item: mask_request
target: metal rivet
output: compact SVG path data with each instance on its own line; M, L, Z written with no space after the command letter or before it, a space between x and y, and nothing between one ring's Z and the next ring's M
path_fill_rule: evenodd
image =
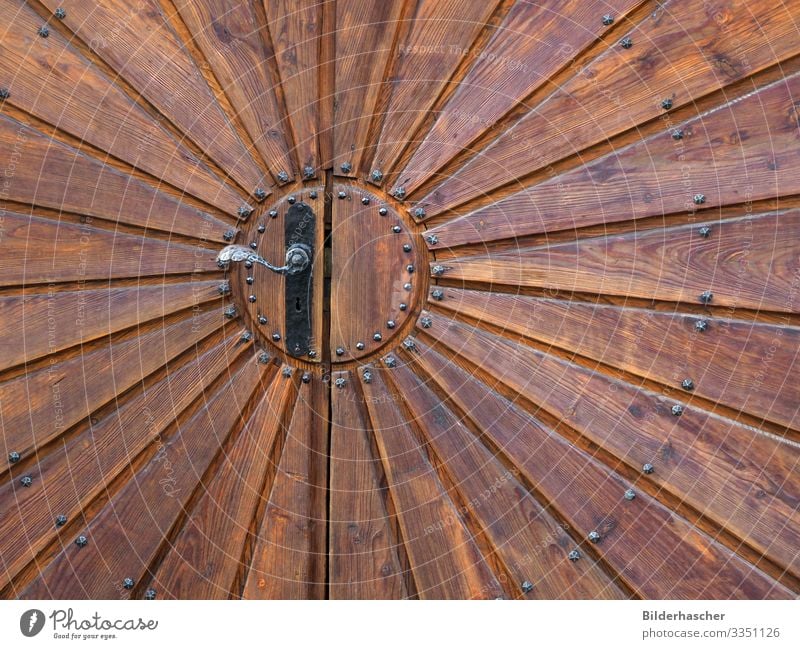
M390 356L385 359L385 363L387 367L392 368L396 366L396 359L392 356Z
M403 286L403 287L406 291L410 291L412 288L412 284L410 283L405 283Z
M671 407L671 411L672 415L676 416L680 416L683 412L683 408L680 404L676 404Z
M532 591L534 586L531 582L526 580L527 581L522 582L521 587L523 593L528 593Z
M422 218L426 216L426 212L424 208L420 207L416 207L413 212L413 216L416 218Z
M276 332L275 331L272 335L272 340L276 342L280 341L281 340L281 336L280 333Z
M20 459L20 455L17 451L13 451L9 453L8 458L10 463L17 463Z
M277 173L277 180L282 183L285 183L289 181L289 175L287 171L283 170Z
M335 386L339 389L341 389L345 387L346 381L344 378L340 377L335 380Z
M636 496L635 492L631 489L627 489L624 494L624 498L629 501L630 501L634 500Z
M707 304L711 302L713 298L713 294L712 292L707 290L698 296L701 303L706 304Z
M350 173L352 170L352 166L350 162L346 162L342 164L340 168L343 173Z
M287 202L290 204L294 204L296 201L296 197L294 196L291 196L287 197Z
M24 487L29 487L31 486L33 481L32 476L28 475L24 476L20 479L20 484Z
M672 138L677 141L681 140L684 136L684 134L682 130L678 129L672 132Z
M432 269L432 274L436 276L440 276L444 274L446 270L444 266L440 265L435 265Z
M61 514L56 517L55 522L56 527L60 527L64 526L67 522L67 516L62 514Z
M601 536L597 531L593 531L589 533L588 538L592 543L597 543L601 540Z
M235 235L236 234L234 230L227 230L223 235L223 239L226 241L231 241L234 239Z
M401 233L402 231L402 229L400 225L396 225L392 227L392 231L395 233Z
M339 199L345 199L347 195L345 191L339 191L338 194L337 193Z
M614 21L614 19L611 15L607 14L602 17L602 21L603 25L608 26L612 25Z
M268 324L268 320L264 315L260 315L259 314L258 319L259 324L264 325Z
M39 36L43 38L47 38L49 35L49 29L47 25L44 25L39 28L37 32Z
M252 285L254 282L254 277L250 276L247 276L246 278L246 282L248 285Z
M386 216L388 213L388 211L386 207L381 207L379 210L379 214L382 216Z
M373 182L379 182L383 179L383 175L382 171L378 169L374 169L371 173L371 178Z
M361 203L364 205L369 205L370 203L370 198L366 196L363 196L361 200Z
M364 370L362 377L365 383L371 383L372 377L372 373L368 370Z
M695 329L700 332L705 332L708 328L708 322L705 320L699 320L695 322Z
M60 8L55 9L54 16L59 19L63 19L66 17L66 13L65 9L58 7Z
M310 192L309 195L311 199L316 199L318 195L317 191L314 190Z
M253 208L247 204L243 204L238 208L237 212L238 216L242 218L246 218L250 216L253 212Z
M344 355L345 351L346 350L342 347L337 347L335 351L335 352L337 356L341 356Z
M406 303L400 303L399 307L400 311L406 311L407 309L408 308Z
M407 337L403 342L403 346L408 350L416 350L416 345L414 339L411 337Z
M420 325L424 328L431 328L432 324L432 318L425 316L420 319Z
M431 294L432 298L438 301L439 301L443 300L444 296L444 294L443 290L439 289L434 289Z
M88 544L88 540L86 536L82 535L81 535L75 540L75 544L79 547L84 547Z
M249 244L251 248L251 249L256 250L258 247L258 242L254 241Z
M244 343L250 342L253 338L253 334L248 331L244 331L240 337L240 341Z
M698 231L699 235L704 238L708 238L709 237L711 232L711 228L707 226L702 226Z
M373 340L377 342L383 341L382 340L382 335L380 332L376 332L373 336Z
M620 45L625 49L629 49L633 46L633 42L631 38L629 37L625 37L620 41Z
M245 261L244 264L246 268L252 268L253 266L253 262L249 259Z
M268 214L270 218L277 218L278 214L278 211L273 209L274 210L270 210Z
M292 375L292 368L287 366L282 369L282 376L285 378L290 378Z
M577 561L581 558L581 554L579 550L575 549L574 549L568 553L568 559L573 562Z
M693 197L693 202L698 205L702 204L706 202L706 198L705 195L701 194L695 194Z
M401 187L398 187L392 192L394 197L400 200L404 199L406 195L406 191L404 187L400 186Z
M223 313L226 318L231 319L235 318L237 314L237 310L235 305L229 305L231 306L227 307Z
M426 236L426 240L430 245L434 245L438 244L439 240L437 235L433 234Z
M414 265L412 264L408 264L406 267L407 272L412 273L414 273L415 269Z
M307 372L304 372L301 378L302 382L306 384L310 383L311 379L311 375Z
M396 322L393 320L388 320L386 324L387 328L392 329L394 329L396 326Z
M359 341L359 342L356 343L356 349L361 350L362 350L365 348L365 344L364 343Z
M264 223L260 223L257 228L257 231L260 233L264 233L266 229L266 227Z
M318 353L314 350L309 350L308 352L308 356L311 358L316 358L317 354Z
M127 577L125 578L124 578L122 583L123 587L127 590L131 590L134 586L134 581L131 577Z
M314 178L315 172L314 168L310 165L305 165L303 169L303 174L306 179Z
M266 198L267 194L267 193L264 189L259 187L254 191L254 195L257 200L262 201Z
M258 362L261 364L268 364L270 360L270 355L266 352L261 352L258 358Z
M150 588L145 591L144 595L144 599L147 600L155 600L157 595L155 589Z
M666 110L670 110L673 106L673 100L670 98L665 98L667 99L662 100L661 105L662 109Z
M412 250L412 246L409 244L404 244L403 247L404 252L411 252Z
M685 378L682 382L681 384L682 388L688 391L690 391L694 389L694 384L693 380L689 378Z
M654 473L654 467L651 463L647 463L643 465L642 469L643 473L648 474L648 475Z
M4 100L10 97L11 93L10 92L7 88L0 88L0 100Z
M255 303L257 300L257 299L256 295L252 295L252 294L248 297L248 301L251 303Z

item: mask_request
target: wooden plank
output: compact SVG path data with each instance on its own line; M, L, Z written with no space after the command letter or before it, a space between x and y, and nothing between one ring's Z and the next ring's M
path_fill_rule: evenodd
M305 177L317 177L319 164L318 134L319 120L319 65L321 25L323 4L317 0L264 0L264 5L288 117L294 135L295 151L300 169ZM306 166L311 173L305 173Z
M259 384L259 379L267 366L259 363L255 357L224 384L193 417L159 445L157 452L150 461L132 475L126 485L80 531L88 540L86 547L79 547L70 539L65 539L62 551L21 594L22 599L97 599L128 598L132 592L122 587L122 581L129 576L137 585L144 579L155 557L173 526L179 522L192 495L198 489L202 490L209 479L206 473L226 440L241 423L241 411Z
M0 116L0 167L10 170L13 180L6 185L4 199L106 219L111 221L221 242L228 225L204 212L189 206L164 193L155 190L149 185L75 149L50 138L40 131L9 117Z
M361 168L371 122L393 44L403 3L399 2L375 2L371 0L350 0L336 3L334 130L334 152L333 169L335 174L350 177L370 172Z
M443 471L448 474L452 492L457 492L453 500L462 503L460 513L476 522L494 554L511 580L508 586L517 599L575 599L624 598L624 594L598 567L587 562L578 565L569 560L568 553L573 547L572 539L551 515L547 513L518 480L517 469L507 469L443 403L406 364L395 368L389 375L410 410ZM534 588L527 594L521 586L527 580Z
M133 235L123 234L83 224L66 223L7 211L4 215L4 233L0 258L0 286L43 284L58 282L184 274L218 271L213 250Z
M399 177L410 195L448 162L468 148L470 144L490 129L496 128L497 122L522 100L544 84L569 61L574 59L596 39L601 38L613 26L604 24L602 17L610 14L617 25L642 0L517 0L483 50L475 56L475 62L441 112L420 146Z
M51 28L47 39L39 37L36 32L42 25L42 19L23 0L0 0L0 15L5 16L7 28L0 45L0 75L5 79L4 86L11 94L5 101L136 167L233 215L241 204L241 197L223 182L165 129L118 88L114 82L83 56L55 29Z
M796 507L800 494L800 485L794 478L800 457L798 444L708 412L542 352L437 316L428 331L444 344L529 400L636 470L650 462L656 471L648 478L797 577L800 572L800 556L796 553L800 532L800 516ZM676 416L672 409L676 404L683 410Z
M57 516L64 515L69 523L81 517L82 513L147 446L160 437L183 411L198 399L213 381L250 346L241 344L240 333L227 339L203 355L170 373L161 381L141 391L117 410L112 417L91 425L67 443L55 447L37 462L32 487L20 488L16 479L0 486L0 531L5 539L0 576L0 587L5 587L24 565L34 560L39 552L57 536L71 528L59 528L54 523Z
M232 586L241 567L243 549L261 497L265 476L271 468L274 446L279 438L283 413L297 394L293 384L277 374L256 409L230 449L226 451L217 470L155 574L151 586L164 598L187 599L225 599L239 595L232 592Z
M108 288L92 290L27 294L0 297L0 311L4 325L0 330L0 370L61 351L75 345L86 343L136 325L142 325L156 318L163 318L174 312L218 299L220 282L214 281L194 282L151 286Z
M459 2L439 0L418 0L413 13L408 19L413 21L406 41L400 45L396 54L395 71L389 81L391 93L372 166L382 171L384 175L393 170L403 150L408 146L436 100L499 4L501 0L488 0L481 2Z
M714 224L708 237L701 236L698 225L687 225L590 239L538 248L523 249L513 252L453 259L445 262L445 278L505 285L545 287L549 289L635 297L649 299L796 313L800 306L793 296L796 291L792 280L800 271L797 242L800 237L800 210L787 210L724 220ZM710 301L700 296L707 291L711 292ZM434 267L442 262L430 262Z
M326 509L328 388L319 378L313 378L309 383L302 383L285 441L281 458L255 544L252 561L243 592L243 599L322 599L325 594L327 513Z
M101 4L88 0L41 0L53 12L62 5L67 13L61 21L199 147L245 190L252 194L258 188L266 188L264 176L221 108L193 59L170 25L157 0L140 0L134 7L126 0L106 0Z
M417 593L421 599L493 599L504 595L503 590L462 519L455 503L451 501L418 441L407 418L398 408L398 395L388 389L379 372L374 372L371 383L364 383L364 394L394 509L410 564Z
M268 65L272 55L258 32L260 28L252 3L233 0L173 0L196 45L200 48L256 147L276 181L279 173L284 172L292 179L294 173L287 141L287 125L280 111Z
M800 328L784 325L776 325L718 317L700 317L688 314L541 298L443 288L444 297L437 305L448 310L619 368L662 383L679 392L684 379L692 380L692 393L796 430L800 426L800 386L792 378L800 361ZM706 329L700 333L696 324L706 322Z
M480 243L540 233L684 212L698 219L713 219L713 213L704 215L703 210L800 193L800 163L794 143L799 124L790 118L800 86L800 74L788 77L700 116L617 151L433 229L440 242L431 248L451 247L471 243ZM706 201L698 205L693 198L701 193Z
M23 455L41 447L147 376L221 327L225 321L219 308L204 309L172 324L136 337L117 342L105 341L93 351L21 376L0 385L0 405L2 409L2 435L9 452L16 451Z
M422 200L431 215L460 204L643 123L664 114L663 101L669 99L673 108L681 107L800 52L794 19L800 9L800 0L788 0L778 4L762 0L673 0L663 3L645 20L628 33L633 45L628 50L617 44L605 51L509 129L452 177L447 179Z
M561 437L497 392L499 386L493 377L487 385L461 367L459 359L447 360L417 340L418 354L414 354L414 362L422 364L426 371L509 459L580 537L586 540L590 532L596 531L602 536L598 544L585 540L580 544L581 562L600 556L639 597L654 599L730 599L792 598L791 592L722 546L612 470ZM631 502L622 496L632 486L636 494Z
M332 422L330 464L330 507L329 586L331 599L404 599L408 596L397 551L398 540L393 533L383 495L384 488L376 468L377 459L373 455L364 400L354 392L350 371L334 372L331 380L345 379L345 388L333 390L331 394Z

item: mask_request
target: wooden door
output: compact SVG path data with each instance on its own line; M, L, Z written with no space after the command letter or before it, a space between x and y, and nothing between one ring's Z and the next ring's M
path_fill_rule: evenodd
M0 0L0 166L3 170L0 222L0 540L0 596L7 598L792 598L800 594L800 364L800 0L596 0L324 0ZM308 263L296 274L267 269L286 264L287 249L300 242ZM219 264L218 255L233 244L243 260Z

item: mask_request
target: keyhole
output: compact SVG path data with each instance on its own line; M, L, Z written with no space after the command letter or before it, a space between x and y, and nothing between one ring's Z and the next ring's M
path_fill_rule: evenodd
M296 301L295 306L297 312L301 312L302 311L301 302L299 297L296 297Z

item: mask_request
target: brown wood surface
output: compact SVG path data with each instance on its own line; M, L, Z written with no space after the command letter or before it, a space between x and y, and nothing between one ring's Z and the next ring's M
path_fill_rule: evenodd
M399 541L392 528L385 502L386 488L381 482L382 471L378 470L379 460L373 454L373 435L369 427L364 396L354 387L352 374L348 371L333 372L331 380L345 379L345 386L331 392L330 507L329 523L330 533L329 566L330 599L404 599L409 597L398 553Z
M235 214L242 201L238 192L223 182L154 119L129 98L113 81L81 54L56 29L52 29L46 39L37 36L37 31L42 25L42 19L21 0L0 0L0 13L7 22L0 44L0 73L10 94L5 101L138 168L231 214Z
M423 199L430 214L452 207L647 121L664 115L662 100L671 99L673 110L800 52L794 18L800 9L798 0L774 3L763 0L672 0L663 3L643 22L627 32L633 44L628 50L616 44L609 48L510 128L470 163Z

